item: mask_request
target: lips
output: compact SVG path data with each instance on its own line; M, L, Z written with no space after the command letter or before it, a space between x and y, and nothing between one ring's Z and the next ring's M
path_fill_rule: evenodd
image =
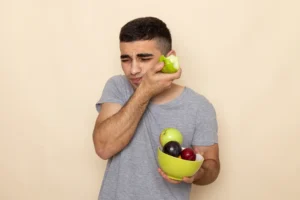
M140 83L142 78L134 78L130 79L132 83L136 84Z

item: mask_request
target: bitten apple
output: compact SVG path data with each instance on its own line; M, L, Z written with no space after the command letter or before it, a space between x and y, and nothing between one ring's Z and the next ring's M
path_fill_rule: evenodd
M181 154L181 158L185 160L195 161L196 159L196 155L193 149L191 148L186 148L182 150L180 156Z
M163 130L160 135L160 143L163 148L164 146L164 145L170 141L176 141L181 145L183 141L183 137L181 133L178 129L174 128L167 128L163 129Z
M180 67L179 64L178 57L174 56L176 55L171 55L167 57L166 57L163 55L161 55L159 59L160 62L164 62L164 66L162 70L160 70L164 73L173 73L177 72Z

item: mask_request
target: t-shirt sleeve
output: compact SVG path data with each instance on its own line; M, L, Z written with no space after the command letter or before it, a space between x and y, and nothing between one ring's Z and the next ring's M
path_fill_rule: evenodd
M117 103L121 105L125 104L124 103L124 95L122 92L122 88L119 87L122 87L120 83L120 76L113 76L115 77L111 77L106 83L102 92L102 94L99 100L96 104L96 109L99 113L101 109L101 105L104 103Z
M194 134L193 139L192 145L197 146L209 146L218 143L218 126L216 116L216 112L212 104L208 101L206 101L201 107L198 112L197 115L196 126Z

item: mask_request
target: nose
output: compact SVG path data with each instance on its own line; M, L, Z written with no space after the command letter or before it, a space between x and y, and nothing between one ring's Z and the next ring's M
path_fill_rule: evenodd
M136 61L132 61L131 66L131 70L130 71L132 75L135 75L141 72L141 69L139 65Z

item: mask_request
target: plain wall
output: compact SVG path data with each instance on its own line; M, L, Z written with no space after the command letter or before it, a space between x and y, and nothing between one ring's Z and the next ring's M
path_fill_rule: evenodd
M177 83L191 87L208 98L214 105L217 111L219 127L220 154L222 167L220 176L213 184L206 186L193 186L191 199L220 200L283 200L300 200L299 177L300 159L298 155L300 151L299 139L300 89L300 24L299 1L293 0L277 1L268 0L162 1L154 0L150 1L52 0L28 1L14 0L8 1L0 0L0 88L1 92L0 105L1 116L0 125L0 200L24 199L29 200L91 200L97 198L105 168L106 162L97 157L93 149L92 132L97 113L95 109L95 103L100 97L104 84L110 76L122 73L119 58L118 33L122 25L133 18L144 16L156 16L165 21L171 30L174 42L174 47L180 60L183 71L182 77Z

